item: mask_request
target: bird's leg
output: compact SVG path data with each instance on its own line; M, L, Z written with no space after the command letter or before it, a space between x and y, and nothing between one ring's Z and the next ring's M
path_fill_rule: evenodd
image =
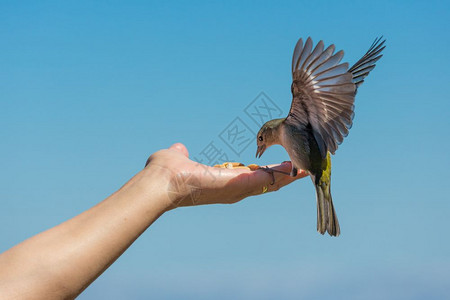
M257 168L260 169L270 174L272 178L272 182L269 184L272 185L275 183L274 170L266 166L267 167L261 167Z
M278 172L288 175L292 177L296 177L298 174L298 170L297 168L293 166L290 173L288 173L280 171L274 170L277 172ZM283 161L282 164L287 163L291 163L291 161Z
M272 182L269 184L272 185L276 182L275 181L274 172L283 173L281 174L290 175L292 174L282 171L276 170L272 168L270 168L266 166L267 167L260 167L258 168L268 173L272 176Z
M296 177L298 173L298 169L294 167L292 167L292 169L290 173L291 178L292 177Z

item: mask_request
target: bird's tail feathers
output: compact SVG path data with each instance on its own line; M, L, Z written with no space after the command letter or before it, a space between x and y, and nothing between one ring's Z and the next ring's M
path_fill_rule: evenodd
M334 207L330 190L330 181L326 182L321 180L320 179L316 181L316 176L311 175L313 181L315 185L316 190L317 202L317 229L319 233L323 234L327 232L332 236L339 236L340 232L340 228L339 224Z

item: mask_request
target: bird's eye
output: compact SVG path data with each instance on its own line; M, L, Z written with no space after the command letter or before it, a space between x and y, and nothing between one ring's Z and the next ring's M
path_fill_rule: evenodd
M263 137L261 136L258 137L259 141L263 141Z

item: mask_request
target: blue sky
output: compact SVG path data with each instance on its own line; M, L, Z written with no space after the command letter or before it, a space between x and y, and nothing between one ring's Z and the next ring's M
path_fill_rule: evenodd
M286 114L290 104L290 63L293 48L298 38L311 36L316 43L321 39L345 51L344 60L353 63L363 55L375 37L382 34L388 39L384 56L359 90L356 100L356 114L352 130L333 158L332 192L343 234L338 238L323 237L315 231L316 214L314 189L309 179L299 181L278 192L252 198L230 206L220 205L179 209L162 216L125 254L82 295L79 299L147 299L151 297L159 299L322 299L330 297L352 299L439 299L450 297L450 243L447 237L450 187L448 174L450 142L449 62L450 38L448 34L450 5L443 1L379 1L375 3L322 1L244 2L94 1L0 1L0 206L0 252L83 211L106 197L142 168L150 154L175 142L184 142L193 156L198 155L211 141L236 160L246 163L277 163L289 158L281 147L270 148L259 161L255 161L256 141L237 156L220 140L219 135L237 116L253 130L258 130L243 111L262 91Z

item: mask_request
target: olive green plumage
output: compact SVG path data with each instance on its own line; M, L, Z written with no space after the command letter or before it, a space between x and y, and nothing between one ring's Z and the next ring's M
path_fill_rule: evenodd
M293 99L289 113L286 118L270 120L263 125L257 135L257 156L261 156L267 148L274 144L281 144L287 151L292 163L291 176L296 176L298 168L308 171L316 189L317 207L317 230L323 235L326 231L332 236L338 236L340 232L339 224L333 204L330 187L331 181L331 154L335 153L339 145L347 135L351 127L354 114L354 100L358 87L364 82L364 78L375 68L375 63L382 57L381 52L384 48L385 40L376 39L365 55L354 65L349 69L347 63L339 63L343 56L343 50L334 53L335 48L333 44L325 49L322 40L313 48L312 39L308 38L305 43L300 39L295 48L292 61L292 72L293 80L291 88Z
M330 187L331 183L331 159L329 151L326 158L322 160L321 165L321 169L316 172L315 175L311 175L316 190L317 206L317 229L322 235L327 231L332 236L338 236L340 233L340 229L338 220L335 211L332 199Z

